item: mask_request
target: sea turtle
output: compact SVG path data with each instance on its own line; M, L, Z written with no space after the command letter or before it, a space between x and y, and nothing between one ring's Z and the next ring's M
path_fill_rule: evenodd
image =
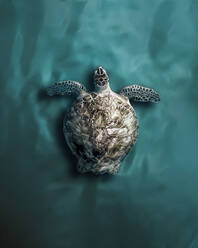
M78 159L77 170L82 173L87 172L91 172L95 174L101 174L106 173L111 174L115 174L119 172L121 162L136 142L138 135L138 121L134 110L129 101L129 99L141 102L160 102L160 97L158 93L152 89L134 84L123 88L119 94L112 91L109 85L109 78L104 68L100 66L95 70L94 77L94 82L96 91L92 93L88 93L85 88L81 83L74 81L63 81L54 83L54 84L46 89L49 96L58 95L76 95L76 101L66 113L63 123L63 130L66 141L72 152Z

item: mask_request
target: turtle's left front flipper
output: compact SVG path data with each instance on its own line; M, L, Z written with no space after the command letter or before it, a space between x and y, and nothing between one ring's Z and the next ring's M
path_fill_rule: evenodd
M142 86L136 85L129 85L131 86L124 87L120 92L120 94L125 96L134 101L145 102L158 102L160 101L160 97L159 93L158 93L153 89Z
M47 88L47 93L49 96L60 95L79 95L84 91L86 91L86 89L81 83L74 81L66 80L68 81L62 81L53 83L52 85Z

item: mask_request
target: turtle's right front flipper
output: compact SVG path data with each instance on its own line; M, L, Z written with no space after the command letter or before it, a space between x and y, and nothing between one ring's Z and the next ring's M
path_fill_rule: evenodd
M138 85L133 84L135 85L130 85L126 87L123 88L120 92L120 94L125 96L134 101L145 102L159 102L160 100L160 96L158 92L157 92L153 89Z
M84 91L86 91L86 88L78 82L74 81L67 80L69 81L62 81L53 83L52 85L47 88L47 93L49 96L60 95L79 95Z

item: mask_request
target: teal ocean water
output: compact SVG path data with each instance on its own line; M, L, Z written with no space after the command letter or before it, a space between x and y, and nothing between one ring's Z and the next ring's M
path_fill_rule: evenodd
M198 248L198 165L197 161L198 119L198 2L194 0L149 0L93 0L30 0L10 1L0 1L0 131L0 181L1 185L0 224L1 238L0 247L49 248L110 248ZM62 122L65 110L73 101L72 97L60 97L50 98L45 95L44 89L55 81L71 79L82 82L90 91L94 89L92 82L92 71L100 65L106 68L111 80L111 88L117 92L126 86L135 82L155 89L161 94L161 102L157 104L132 104L136 111L140 126L137 144L124 161L120 173L116 176L98 176L80 175L75 172L76 161L64 141L62 130Z

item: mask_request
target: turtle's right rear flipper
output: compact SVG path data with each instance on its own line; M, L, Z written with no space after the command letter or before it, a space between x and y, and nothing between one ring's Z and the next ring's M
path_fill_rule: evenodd
M83 92L81 91L86 91L85 87L78 82L74 81L73 81L67 80L69 81L62 81L53 83L52 85L47 88L47 93L49 96L60 95L79 95Z

